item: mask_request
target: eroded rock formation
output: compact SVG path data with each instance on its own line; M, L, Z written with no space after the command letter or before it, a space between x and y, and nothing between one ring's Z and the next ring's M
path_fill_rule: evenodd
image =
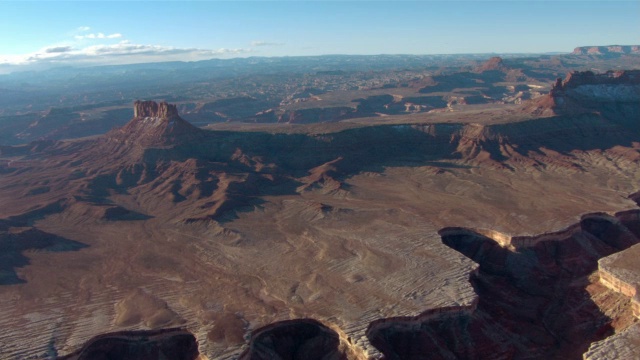
M508 70L508 68L504 63L503 59L500 57L495 56L497 57L492 57L484 63L475 69L475 71L480 72L495 70L503 71Z
M310 319L298 319L296 320L284 321L266 326L253 332L249 347L240 357L240 360L356 360L355 356L341 340L337 333L316 320Z
M181 118L175 105L164 102L157 103L153 101L136 101L134 104L134 117L131 121L121 128L113 130L105 135L105 137L119 143L131 144L146 147L166 147L197 140L202 135L202 131Z
M110 359L127 360L156 360L161 359L184 360L194 360L199 359L198 345L194 335L185 330L177 328L145 331L127 331L111 333L97 336L88 341L81 349L71 354L58 358L58 360L106 360Z
M164 102L157 103L153 101L136 101L134 104L134 117L137 118L151 117L162 118L167 118L178 117L178 112L176 106L163 101Z
M578 72L573 72L568 74L563 82L557 81L550 92L550 95L555 98L560 106L568 98L580 102L594 101L603 102L611 101L620 102L636 102L640 100L640 70L629 70L627 71L610 71L605 73L597 74L590 71Z
M621 297L614 306L624 310L606 316L593 299L598 294L592 273L597 270L598 259L640 242L638 235L628 227L629 216L624 215L625 221L613 216L598 213L585 215L579 223L559 232L528 237L494 239L469 229L457 228L444 228L440 233L445 244L459 251L479 264L479 270L471 275L471 282L479 296L477 308L472 311L465 309L453 309L440 313L429 312L414 318L382 319L371 324L367 334L373 344L380 349L387 359L464 359L580 358L592 342L602 339L612 333L612 316L628 316L631 311L627 301Z
M600 112L609 117L632 117L638 115L637 106L640 101L640 70L620 70L597 74L590 71L574 72L567 74L564 80L558 78L547 96L542 96L524 104L525 110L538 114L543 114L582 113L596 111Z

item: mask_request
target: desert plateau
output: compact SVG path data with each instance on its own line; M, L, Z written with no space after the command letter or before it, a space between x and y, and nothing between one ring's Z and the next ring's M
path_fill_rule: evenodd
M448 104L442 99L443 110L413 112L394 88L384 88L366 99L391 101L398 114L371 116L371 109L366 115L303 124L214 122L200 129L181 117L180 104L136 100L129 122L104 134L59 141L46 139L1 147L0 181L2 266L0 276L2 358L33 358L92 359L99 353L128 353L135 358L228 359L262 359L583 358L597 358L611 350L634 357L639 307L636 292L638 268L627 257L640 241L640 167L640 71L631 69L604 72L576 71L546 85L547 92L513 104L486 96L484 104ZM465 83L466 79L508 77L517 71L495 56L468 72L441 75L436 84L398 89L402 94L441 93L447 81Z
M14 31L0 50L0 360L233 360L640 359L640 93L640 45L590 45L563 52L542 52L538 38L551 48L586 38L618 40L610 34L633 22L630 11L616 13L616 27L606 34L598 22L570 20L588 12L578 5L559 23L539 16L534 23L523 20L532 2L481 2L487 9L462 1L459 9L491 18L496 14L511 14L508 31L490 33L491 25L471 29L465 12L448 18L424 17L416 9L450 10L439 2L405 2L402 17L377 2L362 10L352 2L316 2L255 4L259 17L242 2L161 2L155 7L126 1L132 12L115 3L73 4L94 23L68 31L62 26L69 3L28 5L27 25L40 13L65 40L19 56L12 53L39 39ZM23 29L11 7L0 6L11 29ZM427 31L429 21L440 24L437 34L407 53ZM638 4L592 2L587 8L614 7L638 9ZM122 31L102 23L115 18ZM466 31L464 35L446 24L450 21Z

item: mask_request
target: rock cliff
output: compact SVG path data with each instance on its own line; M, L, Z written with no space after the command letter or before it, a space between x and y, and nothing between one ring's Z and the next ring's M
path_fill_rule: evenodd
M580 222L561 231L525 238L511 240L519 245L511 249L504 248L503 239L494 239L469 229L457 228L445 228L440 231L443 243L459 251L479 264L478 271L471 274L470 280L479 296L476 308L443 309L436 317L433 310L412 318L381 319L372 323L367 333L370 340L389 360L441 358L492 359L548 358L579 359L591 343L610 335L617 319L631 316L632 310L624 296L617 296L600 285L592 274L597 268L598 259L640 242L638 234L629 229L637 226L637 214L631 222L626 214L610 215L595 213L583 216Z
M58 360L85 360L108 359L131 360L152 360L159 359L192 360L200 359L197 342L193 334L180 328L143 331L127 331L111 333L97 336L88 341L80 350L66 356L58 358Z
M606 115L630 117L638 115L637 106L640 101L640 70L621 70L602 73L596 73L589 71L579 71L568 73L564 80L558 78L548 94L532 100L523 105L524 110L538 114L547 115L562 113L572 113L597 111Z
M605 73L597 74L590 71L568 73L564 81L556 81L549 94L557 100L569 98L579 102L595 101L602 102L635 102L640 101L640 70L629 70L625 71L609 71Z
M178 113L176 105L163 102L157 103L153 101L136 101L134 104L134 117L137 118L151 117L162 118L171 118L178 117Z

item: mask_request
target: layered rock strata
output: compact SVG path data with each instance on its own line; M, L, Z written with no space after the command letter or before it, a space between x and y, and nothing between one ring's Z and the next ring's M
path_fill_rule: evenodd
M640 284L640 266L637 262L638 256L640 256L640 245L636 245L626 250L606 257L598 261L598 270L600 277L600 282L612 290L617 292L629 298L635 316L640 318L640 295L638 291ZM629 229L635 236L640 236L640 214L636 211L627 211L616 214L620 219Z

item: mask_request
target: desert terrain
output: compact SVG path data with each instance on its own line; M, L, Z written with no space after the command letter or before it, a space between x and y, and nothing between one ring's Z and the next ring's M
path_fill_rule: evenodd
M635 299L639 271L633 260L640 242L640 75L637 49L614 50L578 50L564 58L468 60L449 69L396 72L381 70L365 80L360 73L316 72L316 88L305 85L283 98L281 79L269 88L275 93L233 100L140 101L20 114L19 108L11 117L40 118L25 129L4 130L0 152L0 320L0 359L84 359L125 349L139 358L180 357L187 359L528 359L637 358L639 304ZM314 80L310 75L291 75L291 81ZM91 115L96 122L76 120ZM103 121L117 115L117 122Z

